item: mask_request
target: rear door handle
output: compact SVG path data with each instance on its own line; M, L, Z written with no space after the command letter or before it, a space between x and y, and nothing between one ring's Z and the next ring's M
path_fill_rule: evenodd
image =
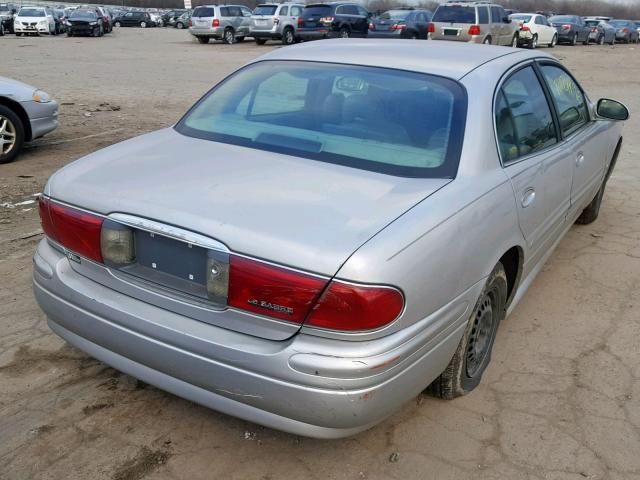
M583 154L581 153L579 153L576 159L576 165L577 167L581 166L584 161L585 158Z
M523 208L527 208L528 207L534 202L536 194L535 193L535 189L533 188L528 188L524 193L521 200L521 204Z

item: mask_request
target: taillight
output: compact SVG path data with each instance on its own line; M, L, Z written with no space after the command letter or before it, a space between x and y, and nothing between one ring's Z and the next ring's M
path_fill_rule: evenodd
M334 17L330 17L330 16L328 17L324 17L320 18L319 22L324 23L329 23L329 24L333 22L334 21Z
M280 21L279 18L274 18L273 20L273 24L276 25L278 25Z
M471 35L479 35L481 34L481 30L479 25L472 25L469 27L468 34Z
M193 23L192 25L192 20L190 19L188 23L188 26L191 27L192 27Z
M569 30L571 29L571 25L565 24L566 25L562 25L562 29L565 30Z
M241 257L232 255L230 259L228 294L227 304L233 307L276 318L298 323L302 323L327 282L325 279Z
M369 30L375 30L375 24L371 22L370 24L369 22Z
M297 26L299 27L303 27L304 23L304 21L302 17L298 17L297 22Z
M212 27L218 27L220 26L220 22L219 19L213 19L212 22Z
M428 26L428 33L435 33L435 24L433 23L429 23Z
M394 321L401 313L404 307L404 298L400 291L391 287L387 287L360 285L333 280L313 309L305 325L343 331L356 331L377 329Z
M101 217L53 202L42 195L39 200L39 209L43 231L49 237L74 253L101 263L103 262L100 239L103 220Z
M591 31L593 32L597 32L598 31L596 27L593 27Z
M629 29L627 28L623 28L623 32L626 33L630 32L629 31Z
M526 32L530 31L530 28L528 26L524 25L522 25L520 29L521 31Z
M391 30L403 30L406 28L406 24L395 24L391 26Z

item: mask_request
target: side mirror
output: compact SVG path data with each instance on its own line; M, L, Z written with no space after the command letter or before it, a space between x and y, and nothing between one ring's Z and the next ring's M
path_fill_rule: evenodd
M503 23L508 23L506 24L512 23L512 19L510 17L506 16L504 17L503 18Z
M608 119L620 121L624 121L628 119L630 115L628 110L626 106L619 102L614 100L608 99L602 99L598 100L596 112L598 116Z

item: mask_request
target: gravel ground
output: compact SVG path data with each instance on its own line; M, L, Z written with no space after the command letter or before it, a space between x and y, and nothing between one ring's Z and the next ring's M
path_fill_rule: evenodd
M122 29L103 38L0 38L1 74L44 88L61 103L61 128L27 148L16 163L0 166L0 479L50 478L134 480L144 478L171 479L380 478L467 479L640 479L640 297L640 220L638 116L633 117L625 126L626 142L606 193L599 220L589 226L575 226L561 243L513 314L501 325L490 366L480 387L468 396L447 403L422 395L377 427L352 438L336 441L310 440L267 429L211 411L136 381L72 348L50 332L30 290L31 256L39 237L37 211L32 203L10 208L1 205L32 200L52 172L76 158L110 144L175 122L192 102L226 74L268 49L249 42L232 46L194 44L186 32L170 29ZM622 45L611 47L560 47L552 51L567 64L594 98L606 96L625 101L632 111L640 111L640 48Z

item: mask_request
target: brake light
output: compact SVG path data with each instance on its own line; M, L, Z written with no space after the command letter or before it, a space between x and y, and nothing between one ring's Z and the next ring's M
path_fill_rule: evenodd
M220 22L219 19L213 19L212 22L212 27L218 27L220 26Z
M377 329L394 321L401 313L404 307L404 298L400 291L391 287L360 285L333 280L313 309L305 325L344 331L356 331Z
M302 323L327 282L325 279L238 256L232 255L230 259L228 295L227 304L236 308L272 317L297 323Z
M623 28L623 32L626 33L630 32L629 31L629 29L627 28Z
M318 20L322 23L332 23L334 21L334 17L330 17L331 16L327 17L323 17Z
M597 32L597 28L595 27L593 27L591 31L593 32Z
M480 26L478 25L471 25L468 31L469 36L470 35L480 35L481 33Z
M406 28L406 24L395 24L391 26L391 30L403 30Z
M370 24L369 22L369 30L375 30L375 24L371 22Z
M435 24L433 23L429 23L428 26L428 33L435 33Z
M562 29L565 30L569 30L571 29L571 25L565 24L566 25L562 25Z
M303 27L304 23L304 19L302 17L298 17L297 22L297 26L299 27Z
M526 32L530 31L530 28L528 26L524 25L522 25L520 29L521 31Z
M191 27L192 27L193 23L192 25L192 20L190 19L188 23L188 26Z
M39 199L39 211L43 230L47 236L71 251L79 255L101 263L103 262L100 239L103 218L71 207L55 203L42 195Z

